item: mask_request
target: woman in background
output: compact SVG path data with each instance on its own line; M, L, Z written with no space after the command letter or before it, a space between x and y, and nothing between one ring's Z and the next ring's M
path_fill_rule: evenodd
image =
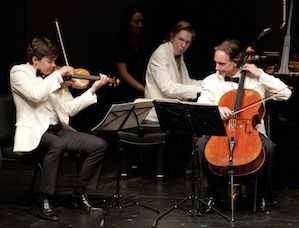
M144 27L144 19L143 14L139 8L135 7L130 7L125 10L120 23L120 27L117 41L113 48L113 61L116 67L117 73L121 79L122 82L118 90L116 91L115 98L118 101L132 101L137 98L144 96L144 75L148 54L146 50L148 48L144 41L143 33Z

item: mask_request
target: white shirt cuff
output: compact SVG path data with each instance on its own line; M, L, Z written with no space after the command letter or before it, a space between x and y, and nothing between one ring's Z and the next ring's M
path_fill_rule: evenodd
M60 84L61 83L64 81L63 78L60 73L56 70L52 73L53 77L57 77L56 78Z

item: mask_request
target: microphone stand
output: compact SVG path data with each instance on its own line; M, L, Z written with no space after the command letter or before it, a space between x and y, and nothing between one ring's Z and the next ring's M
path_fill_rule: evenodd
M289 74L289 70L288 65L289 61L290 45L291 37L290 32L292 19L293 9L293 0L291 0L290 5L289 15L288 20L287 31L284 40L284 44L282 53L280 69L278 70L278 74Z

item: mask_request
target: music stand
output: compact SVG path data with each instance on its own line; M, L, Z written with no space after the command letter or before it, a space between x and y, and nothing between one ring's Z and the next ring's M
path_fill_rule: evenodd
M94 132L101 131L116 132L120 130L129 129L133 128L140 127L140 124L145 118L151 110L153 106L153 101L147 100L142 101L142 100L138 102L133 102L116 104L112 104L101 122L94 127L91 131ZM101 221L100 226L104 226L106 216L111 208L120 209L122 208L137 205L153 211L160 214L160 212L143 204L127 198L121 195L119 190L120 186L120 152L118 158L117 171L117 178L116 193L108 200L103 200L103 203L107 203L111 207L109 207ZM120 206L120 199L123 199L129 202L129 203Z
M218 106L201 105L195 102L183 102L175 100L155 100L154 104L160 124L162 131L168 132L178 133L182 133L191 134L196 136L209 135L226 136L226 132L222 121L219 113ZM194 191L195 185L194 162L195 146L191 152L193 162L192 163L192 187L191 194L176 204L171 208L159 216L155 221L151 227L156 227L158 220L160 219L175 209L180 209L179 206L185 202L191 199L191 208L189 211L192 215L196 213L200 215L198 208L195 208L195 201L205 204L208 208L213 210L220 215L229 221L234 228L234 225L228 217L218 210L197 196L196 197Z

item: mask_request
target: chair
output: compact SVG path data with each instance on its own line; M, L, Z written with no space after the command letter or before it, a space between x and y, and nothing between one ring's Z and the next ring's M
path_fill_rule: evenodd
M13 153L12 154L13 137L14 133L15 117L15 108L12 96L10 95L1 95L0 98L0 111L1 109L0 116L0 167L2 166L2 162L6 160L20 161L20 157Z
M144 122L137 128L125 130L118 131L119 144L121 153L121 172L120 176L124 179L128 178L129 174L128 173L129 169L128 160L128 153L133 150L138 149L140 153L142 153L142 149L147 148L152 148L156 151L157 163L157 171L156 176L158 180L163 180L164 176L163 169L163 149L165 145L166 141L166 133L162 132L159 123L150 123ZM135 169L138 167L133 167L131 168Z
M42 160L38 159L34 154L34 153L27 156L16 155L13 151L13 140L15 128L16 115L16 111L14 102L11 94L0 95L0 111L1 109L0 116L0 167L2 167L4 161L10 161L30 163L36 165L34 172L29 189L28 194L28 201L32 194L34 186L38 173L42 174Z
M18 156L13 151L13 140L15 128L16 116L16 111L14 102L11 94L0 95L0 155L0 167L2 167L4 161L12 161L29 163L35 165L35 170L31 182L28 193L28 201L32 194L34 186L36 181L37 175L42 173L42 169L43 163L42 158L39 158L36 153L32 153L28 155ZM77 173L79 173L80 167L79 162L76 151L68 151L70 156L76 160Z

